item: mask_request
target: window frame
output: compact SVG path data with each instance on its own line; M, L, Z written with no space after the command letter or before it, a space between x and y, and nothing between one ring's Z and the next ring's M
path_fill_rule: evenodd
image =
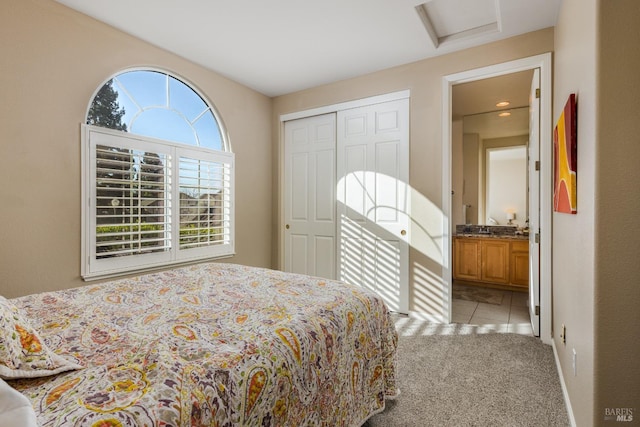
M102 88L107 82L116 78L123 74L136 71L144 71L160 73L173 78L182 83L189 88L203 100L212 114L217 123L220 134L222 146L220 151L227 152L233 152L230 138L224 121L214 104L209 101L209 100L197 86L177 74L158 67L148 66L140 66L136 67L131 67L118 71L102 82L94 91L88 103L86 110L85 119L88 115L89 111L94 100ZM145 111L149 107L141 107L140 111ZM186 144L184 146L194 146Z
M93 280L119 276L129 273L146 271L159 268L209 260L226 258L235 255L235 153L215 150L147 137L141 135L90 125L82 124L82 151L82 252L81 275L84 280ZM168 251L102 259L96 258L96 242L97 238L96 227L96 149L98 145L115 146L119 148L145 150L169 155L168 175L171 182L170 196L172 203L170 217L171 230L175 230L171 236L171 246ZM181 249L179 245L180 231L180 201L179 160L181 155L186 154L189 158L228 164L229 170L229 238L228 243L218 244L199 248Z

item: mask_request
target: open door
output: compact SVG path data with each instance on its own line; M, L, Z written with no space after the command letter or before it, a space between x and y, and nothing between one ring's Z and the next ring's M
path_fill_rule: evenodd
M528 179L529 191L529 306L530 317L534 336L540 336L540 246L539 242L540 236L540 69L534 69L534 74L532 79L529 105L530 109L529 127L528 166L529 175Z

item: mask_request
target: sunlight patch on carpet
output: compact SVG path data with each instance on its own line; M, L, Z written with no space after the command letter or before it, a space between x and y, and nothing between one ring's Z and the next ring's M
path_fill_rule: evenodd
M428 322L402 315L394 314L391 316L394 320L397 332L401 336L411 336L456 335L471 335L497 333L509 333L514 331L509 330L509 325L500 323L492 324L475 325L469 324L459 324L455 323L449 324Z

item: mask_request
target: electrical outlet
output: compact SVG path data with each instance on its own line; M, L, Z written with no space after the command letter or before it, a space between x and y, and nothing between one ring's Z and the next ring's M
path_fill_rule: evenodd
M572 360L573 372L574 376L577 376L577 353L574 347L572 350Z
M560 336L562 343L566 345L566 326L563 324L562 324L560 332Z

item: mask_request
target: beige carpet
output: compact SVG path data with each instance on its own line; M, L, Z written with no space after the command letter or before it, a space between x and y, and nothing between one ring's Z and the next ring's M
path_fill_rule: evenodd
M454 299L460 299L464 300L498 305L502 304L504 296L504 291L487 288L454 284L452 293Z
M401 393L394 401L388 401L385 411L370 418L362 427L414 427L436 426L440 427L485 426L533 426L538 427L569 426L569 421L551 346L544 344L537 338L507 333L479 334L481 329L472 325L440 325L408 318L397 317L396 325L399 335L398 368L398 383Z

